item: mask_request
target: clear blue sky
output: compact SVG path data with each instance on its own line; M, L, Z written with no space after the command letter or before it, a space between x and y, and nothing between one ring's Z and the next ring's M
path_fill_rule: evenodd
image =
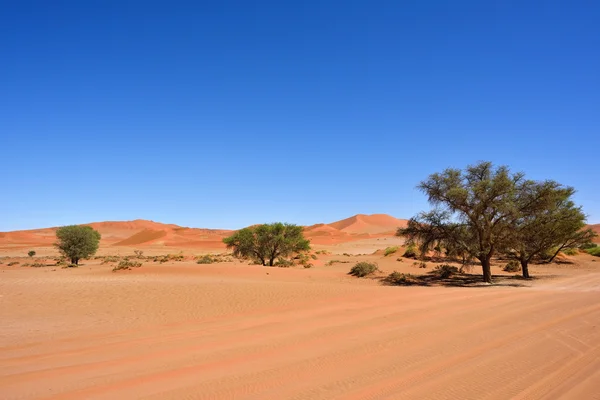
M600 222L599 156L600 108L600 4L595 1L157 1L20 1L0 0L0 130L1 158L0 231L107 220L148 219L187 226L232 228L279 220L303 224L332 221L359 213L388 213L405 219L428 207L425 197L414 188L420 180L447 167L462 167L483 159L505 164L536 179L554 179L578 189L576 199L594 224Z

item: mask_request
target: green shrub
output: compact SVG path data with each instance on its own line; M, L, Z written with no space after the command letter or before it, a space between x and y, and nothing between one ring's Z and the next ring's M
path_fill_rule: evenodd
M579 252L578 249L574 248L566 248L568 249L563 249L562 252L566 255L571 256L575 256L580 253Z
M138 268L142 266L142 263L140 262L135 261L123 260L118 265L114 267L112 271L115 272L119 270L129 270L133 268Z
M274 266L276 266L282 268L289 268L293 266L294 266L294 264L293 260L289 260L284 258L278 258L274 264Z
M102 261L101 264L111 263L118 262L120 261L120 257L116 256L105 256Z
M418 283L418 278L411 274L406 274L395 271L386 277L385 281L390 284L397 285L408 285Z
M408 245L410 246L407 246L403 255L403 257L408 258L415 258L418 256L418 252L417 251L416 246L412 245Z
M459 273L459 269L457 267L449 265L450 264L441 264L443 265L436 266L436 267L433 272L437 276L442 279L447 279L453 276L454 275Z
M521 267L520 263L516 260L512 260L508 262L503 269L503 271L508 272L517 272L521 271Z
M216 262L217 260L210 255L206 255L199 257L196 262L198 264L211 264Z
M31 257L35 256L36 254L37 253L33 250L32 250L28 252L28 256Z
M390 247L387 247L384 252L384 256L388 256L397 252L398 250L398 246L394 246Z
M360 277L364 277L378 271L378 267L377 264L366 262L359 262L350 270L349 274L353 276Z
M585 251L591 255L600 257L600 247L593 247L595 248L591 248Z
M598 247L598 245L597 244L592 242L587 242L589 243L585 243L579 246L580 249L585 250L592 249Z

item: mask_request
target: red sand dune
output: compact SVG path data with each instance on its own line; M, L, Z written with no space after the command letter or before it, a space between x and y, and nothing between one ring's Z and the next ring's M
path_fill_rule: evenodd
M133 246L137 247L152 246L158 246L188 248L223 248L222 239L234 232L230 230L206 229L181 227L173 224L165 224L147 220L137 220L129 221L116 221L98 222L86 224L99 231L102 236L101 247L114 246ZM366 215L360 214L346 219L328 224L316 224L305 228L305 236L315 244L336 244L374 237L391 236L397 228L406 225L406 221L383 214ZM55 234L56 228L41 229L0 233L0 248L49 247L55 242Z

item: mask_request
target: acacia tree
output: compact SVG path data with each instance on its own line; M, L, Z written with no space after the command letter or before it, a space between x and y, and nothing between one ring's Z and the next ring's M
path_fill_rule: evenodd
M232 236L222 239L229 249L233 249L234 256L245 258L252 258L260 262L263 266L268 265L273 266L276 259L280 257L286 257L294 253L310 250L310 242L303 237L303 228L297 225L280 223L274 223L272 224L264 224L242 229L236 232Z
M577 207L571 199L576 190L570 187L565 187L554 181L537 182L527 181L521 185L517 202L520 215L514 221L512 241L508 243L508 249L507 253L517 259L521 265L523 277L530 278L528 266L533 258L554 250L554 254L549 262L563 249L576 247L590 241L596 234L590 229L585 230L585 215L582 211L581 207Z
M87 258L95 254L98 248L101 237L100 233L89 226L70 225L57 229L56 234L58 241L55 245L62 254L70 259L72 265L73 264L78 265L79 260Z
M518 214L515 199L519 185L523 180L523 174L518 173L512 174L506 165L495 168L491 162L481 162L467 167L464 171L457 169L447 169L441 173L431 174L428 179L419 184L418 188L427 195L429 201L435 208L432 212L423 214L411 220L407 229L399 232L415 239L423 236L423 229L432 229L431 223L434 223L435 233L440 238L451 241L459 248L481 262L484 282L492 283L491 260L495 253L504 246L510 233L512 223Z

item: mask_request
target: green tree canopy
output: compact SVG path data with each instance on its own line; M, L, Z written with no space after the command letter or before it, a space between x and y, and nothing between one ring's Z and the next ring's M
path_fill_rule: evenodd
M62 254L70 259L72 264L78 265L79 260L87 258L95 254L99 246L99 243L101 236L99 232L88 226L71 225L62 227L55 232L58 240L55 245Z
M523 277L530 278L528 265L533 258L549 252L553 253L551 260L562 250L569 248L575 248L588 242L597 235L590 229L585 229L585 215L580 207L576 206L571 198L575 191L572 187L565 187L554 181L537 182L527 181L520 188L517 200L520 213L519 217L514 222L512 240L508 244L507 254L514 256L521 264Z
M585 214L571 200L574 190L552 181L538 182L525 179L522 173L511 173L507 166L494 167L491 162L481 162L464 170L450 169L432 175L418 186L427 196L434 209L417 215L409 221L407 228L399 229L397 234L408 238L408 242L418 244L423 253L437 246L442 247L454 255L477 258L481 262L484 282L491 282L491 258L498 253L511 254L522 262L524 276L529 277L527 265L532 258L555 247L557 254L561 249L575 247L590 240L593 235L592 230L581 230L585 225Z
M310 242L303 237L303 228L297 225L280 223L258 225L242 229L236 232L232 236L222 239L229 249L233 249L234 256L238 257L255 259L265 265L273 266L276 259L280 257L287 257L294 253L310 250Z

